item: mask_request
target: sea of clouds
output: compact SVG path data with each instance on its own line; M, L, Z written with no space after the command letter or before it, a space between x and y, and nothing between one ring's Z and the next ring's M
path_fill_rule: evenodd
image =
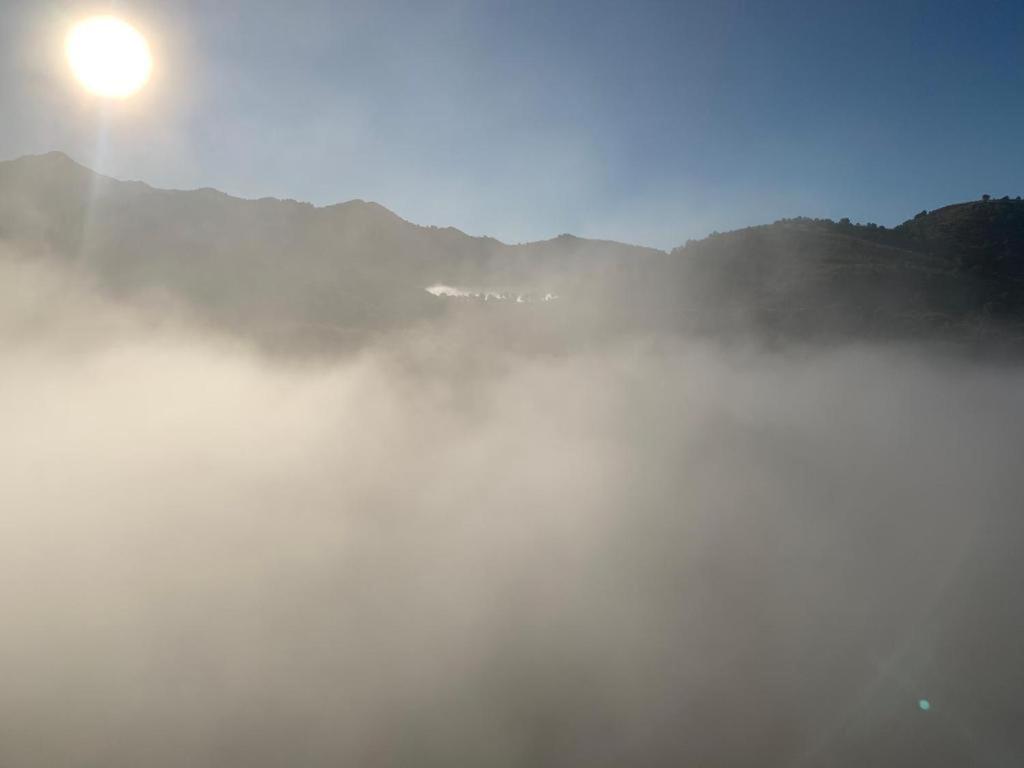
M467 329L441 325L392 334L352 354L311 360L264 354L243 341L207 332L182 312L117 304L70 275L7 256L0 269L0 766L30 766L595 766L1012 765L1024 754L1019 725L1024 610L1022 432L1024 369L901 346L773 350L687 339L631 339L555 354L511 352Z

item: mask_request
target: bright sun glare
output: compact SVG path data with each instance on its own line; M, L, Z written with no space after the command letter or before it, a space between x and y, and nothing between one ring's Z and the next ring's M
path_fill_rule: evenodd
M75 24L68 33L65 44L68 61L75 76L88 91L102 97L120 99L128 98L138 92L148 81L152 68L152 60L148 44L143 36L129 24L113 16L96 16Z

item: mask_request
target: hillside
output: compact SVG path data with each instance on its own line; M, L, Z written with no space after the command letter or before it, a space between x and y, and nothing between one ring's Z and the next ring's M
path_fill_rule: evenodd
M615 264L636 260L655 251L618 244L565 237L513 247L489 238L474 238L454 229L416 226L375 204L357 200L322 208L290 200L241 200L210 189L175 191L156 189L139 182L121 182L94 173L59 152L0 163L0 238L23 252L48 256L74 265L114 294L164 293L183 301L212 323L264 339L288 339L297 334L364 332L394 327L444 310L444 302L424 291L430 284L483 285L540 292L567 293L578 276L598 274Z
M893 229L799 218L712 236L668 252L564 235L547 241L517 245L467 235L455 229L417 226L374 203L355 201L324 207L278 199L240 200L211 189L173 191L102 177L57 152L0 163L0 239L17 252L67 263L110 294L136 300L159 295L181 303L213 326L270 345L333 345L453 312L468 313L504 334L569 339L608 333L697 331L718 334L755 333L775 338L932 337L964 341L1017 342L1024 315L1024 202L1009 199L961 204L922 214ZM426 292L436 285L456 287L460 292L516 298L559 297L554 301L507 307L507 302L447 298Z
M687 283L714 297L717 305L750 322L787 333L831 331L874 336L941 334L951 338L1015 337L1022 318L1024 291L1020 268L1024 261L1024 201L964 203L921 215L893 229L824 220L795 219L714 236L673 251L674 266L686 273Z

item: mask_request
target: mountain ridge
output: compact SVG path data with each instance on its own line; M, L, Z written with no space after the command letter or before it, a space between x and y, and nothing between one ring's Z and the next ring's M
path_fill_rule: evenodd
M77 266L108 294L130 298L155 292L169 295L215 326L272 345L290 346L310 328L330 328L347 336L385 331L456 312L475 312L474 323L496 323L497 332L511 339L527 327L537 339L586 338L604 334L686 332L765 335L781 339L909 337L1018 338L1024 334L1024 202L1007 198L953 204L918 215L893 228L799 217L712 235L668 251L566 235L519 245L407 221L378 203L355 200L324 206L278 198L241 199L212 189L163 190L139 181L122 181L95 173L61 152L0 162L0 240L22 252ZM471 289L449 295L559 296L558 300L510 315L495 306L482 310L426 292L434 285Z
M153 192L182 194L197 193L212 194L242 203L277 203L288 204L319 211L330 211L355 207L363 207L389 216L406 224L426 230L450 231L464 237L497 243L510 248L539 245L567 238L593 243L600 243L663 253L667 251L649 246L606 238L590 238L564 233L547 238L511 243L489 235L473 235L451 225L420 224L405 218L383 204L372 200L356 198L325 204L318 204L293 198L284 198L272 196L246 197L229 193L212 186L189 188L158 187L142 180L117 178L94 170L60 150L52 150L44 153L23 155L18 157L0 161L0 167L25 161L60 162L76 171L92 175L105 182L140 185Z
M823 223L849 227L863 235L870 232L891 234L910 231L922 219L930 219L985 206L997 206L1002 203L1020 204L1022 200L1020 196L954 202L918 214L893 227L865 224L802 216L749 225L724 232L713 232L701 238L694 238L681 245L666 249L609 238L594 238L564 233L541 239L516 242L507 242L489 235L474 235L450 225L421 224L405 218L381 203L361 198L356 198L320 205L308 201L270 196L251 198L228 193L212 186L189 188L168 188L155 186L143 180L123 179L100 173L73 158L62 150L52 150L44 153L30 154L0 161L0 168L21 163L46 162L58 162L78 172L106 183L137 185L156 193L191 194L197 193L210 194L235 202L255 204L278 203L319 211L333 211L359 207L386 215L405 224L425 230L449 232L476 240L492 242L511 248L534 246L568 240L639 249L654 253L673 253L683 251L689 244L756 229L795 222Z

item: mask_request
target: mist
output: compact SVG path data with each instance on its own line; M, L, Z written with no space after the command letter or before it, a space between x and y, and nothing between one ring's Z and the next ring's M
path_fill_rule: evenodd
M275 355L206 328L183 312L115 302L68 273L12 258L0 262L0 617L0 765L162 766L1011 765L1023 747L1015 712L1024 663L1019 650L1023 481L1019 469L1024 370L900 344L778 348L637 335L556 354L513 351L454 317L379 336L355 352L310 361Z

